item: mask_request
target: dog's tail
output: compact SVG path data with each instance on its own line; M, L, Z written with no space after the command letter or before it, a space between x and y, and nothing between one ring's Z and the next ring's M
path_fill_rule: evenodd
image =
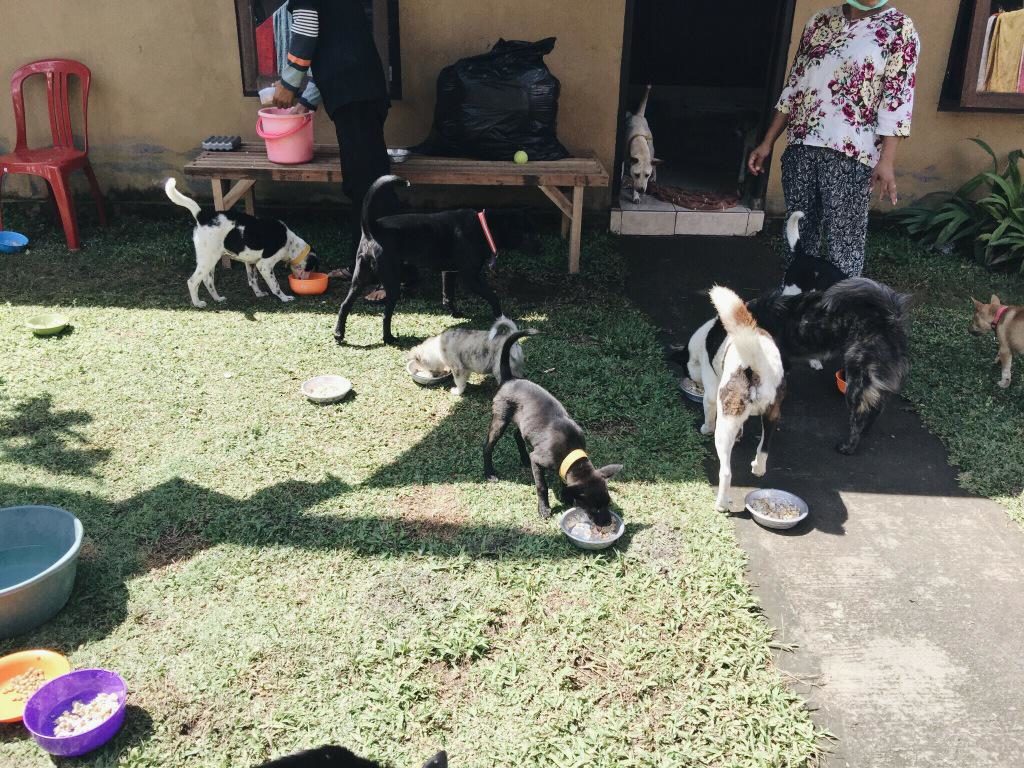
M640 116L645 116L645 113L652 88L652 84L648 84L645 89L644 95L642 99L641 103L636 114Z
M361 214L361 222L362 232L365 238L376 240L376 236L372 227L374 220L371 214L371 209L373 201L379 191L385 187L400 183L410 187L410 182L403 178L396 175L385 175L378 178L371 186L364 197Z
M507 333L513 333L517 331L518 327L514 321L504 316L502 316L495 321L489 332L488 339L492 341L504 332Z
M506 383L514 378L510 364L510 357L512 346L522 338L535 335L540 332L535 329L525 329L520 331L516 331L512 333L505 339L501 350L500 359L500 371L501 377L498 385Z
M761 344L762 332L759 328L755 319L741 298L730 289L720 286L714 286L710 292L710 298L728 335L744 365L758 372L765 370L766 364Z
M787 240L790 250L795 253L800 239L799 222L806 217L802 211L796 211L788 218L786 226L786 234Z
M194 219L198 222L198 218L201 211L200 205L195 201L185 196L176 189L176 179L172 177L167 179L164 186L164 190L169 199L176 204L189 210L192 214Z

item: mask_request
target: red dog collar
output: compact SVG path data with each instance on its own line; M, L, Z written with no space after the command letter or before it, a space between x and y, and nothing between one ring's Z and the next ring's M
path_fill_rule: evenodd
M994 320L991 322L991 327L995 330L1003 318L1010 308L1008 305L1003 305L996 311L996 315Z
M480 210L477 215L480 224L489 246L492 252L492 257L490 261L490 266L493 270L496 264L498 251L487 221L485 210Z

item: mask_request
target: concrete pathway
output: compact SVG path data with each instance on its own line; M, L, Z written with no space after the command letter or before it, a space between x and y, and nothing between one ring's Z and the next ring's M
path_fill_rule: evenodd
M843 457L832 449L846 427L846 409L829 370L819 373L800 367L794 373L765 479L749 474L758 429L750 429L734 452L734 509L749 487L780 487L804 497L813 512L810 520L787 535L762 530L744 514L736 516L737 539L750 556L750 578L779 642L793 649L777 653L777 664L807 700L817 722L837 737L824 765L846 768L1024 767L1024 533L998 504L964 494L939 440L928 433L906 401L892 403L854 457ZM704 291L718 281L749 297L779 282L778 265L761 238L623 238L623 246L632 263L631 296L662 327L666 343L681 343L712 311ZM710 460L709 475L717 483L717 459ZM701 420L694 408L695 429Z

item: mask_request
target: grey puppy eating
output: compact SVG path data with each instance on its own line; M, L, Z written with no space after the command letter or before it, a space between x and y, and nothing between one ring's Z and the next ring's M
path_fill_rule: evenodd
M408 357L416 367L433 375L442 375L446 370L451 372L455 383L450 392L460 396L464 393L470 373L492 375L500 381L500 355L503 343L509 335L518 331L516 324L506 317L500 317L487 332L460 328L449 329L437 336L429 338L409 351ZM523 375L523 350L517 343L510 351L510 365L514 376L520 379Z

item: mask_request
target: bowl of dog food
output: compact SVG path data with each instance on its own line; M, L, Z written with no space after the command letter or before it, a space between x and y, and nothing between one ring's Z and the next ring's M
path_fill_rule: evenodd
M337 375L323 375L315 377L303 382L300 389L301 393L311 401L318 404L330 404L338 402L345 398L352 391L352 384L348 379Z
M777 530L785 530L795 527L809 516L809 507L799 496L777 489L761 489L753 491L746 496L745 507L757 523L764 527Z
M28 700L36 691L49 681L69 672L71 668L69 661L59 653L47 650L28 650L7 655L0 659L0 723L15 723L21 720Z
M412 378L414 382L422 386L437 386L446 382L452 378L451 372L446 369L440 372L424 370L418 367L414 361L410 360L405 368Z
M51 680L34 693L25 706L23 721L26 728L40 747L52 755L63 757L76 757L98 749L112 739L124 723L128 686L117 672L103 669L83 669L74 671Z
M27 237L20 233L12 231L0 231L0 253L11 254L15 254L20 252L28 245L29 241Z
M687 376L679 382L679 388L685 397L694 402L699 403L703 403L704 390L702 385L695 382Z
M329 279L327 273L313 272L307 272L299 275L289 274L289 285L294 294L301 295L320 295L326 292L328 287Z
M837 388L841 394L845 395L847 390L847 384L845 380L845 372L842 370L840 370L835 373L835 379Z
M562 531L578 548L593 551L607 549L613 545L621 538L625 531L625 526L623 520L613 512L609 512L613 521L608 525L603 527L595 525L585 511L577 507L573 507L566 511L559 520L559 525Z
M401 148L389 148L387 151L392 164L399 164L405 162L409 157L411 153L410 150Z
M30 331L37 336L52 336L61 333L69 324L69 320L65 315L58 313L43 313L30 317L26 322L26 326Z

